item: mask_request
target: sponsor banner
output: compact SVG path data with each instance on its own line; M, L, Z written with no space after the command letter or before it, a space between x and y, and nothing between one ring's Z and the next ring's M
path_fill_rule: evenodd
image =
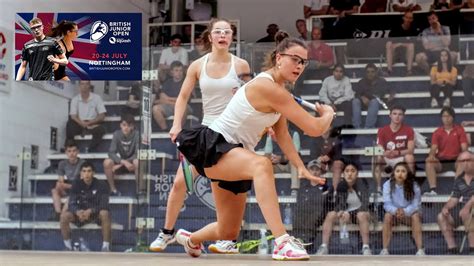
M12 72L12 66L11 62L13 53L12 51L13 37L13 32L9 29L3 28L5 27L0 27L0 91L9 92L11 91L11 80L13 79Z
M21 62L22 51L25 43L33 39L29 25L29 21L35 17L40 18L43 24L43 31L45 35L50 35L52 27L63 21L71 21L77 24L77 36L72 41L74 48L73 52L69 58L69 62L66 68L66 75L72 80L141 80L142 56L142 36L141 13L17 13L15 27L15 72L16 74ZM28 72L23 78L28 80ZM58 41L61 37L56 37Z

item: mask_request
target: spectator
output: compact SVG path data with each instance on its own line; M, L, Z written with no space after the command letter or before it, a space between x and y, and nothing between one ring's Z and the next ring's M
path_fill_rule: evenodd
M309 69L306 72L310 71L315 72L317 77L320 78L330 75L330 70L334 65L335 61L333 49L325 43L322 39L322 34L321 29L317 27L313 27L311 33L311 41L308 46L308 57L310 61Z
M100 143L105 132L105 128L101 124L105 118L106 110L102 98L98 95L91 92L93 87L89 81L79 81L79 94L72 98L70 106L70 118L67 123L66 128L66 142L69 140L73 140L76 135L92 134L92 140L86 152L94 151Z
M349 223L358 223L363 245L361 254L366 255L373 255L369 246L369 224L370 216L368 211L369 199L368 190L366 184L360 180L358 180L358 173L359 169L357 165L353 163L348 163L344 168L344 179L338 184L337 188L336 205L334 210L329 212L326 217L323 224L323 230L322 243L317 252L316 255L324 255L328 254L328 246L333 226L338 220L340 229Z
M459 0L458 0L456 4L459 5L463 4L462 5L462 8L469 9L470 9L474 8L474 0L465 0L465 2L463 3L459 3Z
M344 165L342 154L342 143L339 136L338 131L330 127L322 136L317 138L313 138L312 141L310 151L310 158L318 160L320 163L320 167L322 171L326 172L330 170L332 171L332 185L335 192L340 180Z
M153 105L153 116L156 122L159 126L161 130L167 129L166 119L174 114L174 107L182 85L184 80L184 71L183 66L180 61L176 61L171 64L170 73L172 78L168 80L163 83L162 88L159 94L159 98L155 101L155 105Z
M459 176L462 169L457 166L456 159L460 153L468 150L466 134L463 127L457 124L454 124L455 112L453 108L449 107L443 107L441 110L440 115L443 125L435 130L432 136L432 144L427 159L426 157L425 166L426 176L428 180L430 191L424 194L430 196L437 196L436 187L437 183L436 178L437 173L449 171L455 171L455 176Z
M435 108L439 106L440 99L440 91L442 91L445 98L443 102L443 106L451 106L451 98L456 85L457 77L457 69L452 64L449 50L444 49L440 52L437 65L432 67L430 75L431 81L431 88L430 92L431 98L431 107Z
M387 0L365 0L365 1L361 7L360 9L360 13L371 13L382 12L386 12L387 4Z
M274 43L275 41L275 36L276 34L279 30L279 28L277 24L272 23L267 26L267 31L266 29L267 34L268 35L256 41L258 43L265 42L269 42Z
M415 60L420 68L428 73L430 65L438 60L440 51L444 49L450 50L449 49L451 42L450 27L441 25L439 21L438 16L433 10L428 16L429 27L423 30L422 34L422 41L423 47L425 51L417 54ZM455 52L450 52L453 62L456 62L457 56Z
M189 59L190 63L191 63L207 53L208 51L205 46L202 37L203 36L197 35L194 40L194 46L195 44L194 50L192 50L189 54Z
M297 19L295 25L296 23L296 28L299 34L298 38L304 41L306 41L308 38L308 32L306 27L306 23L305 20L301 19Z
M408 166L406 162L400 162L395 165L393 173L390 179L383 184L383 195L385 215L384 214L383 230L382 234L383 238L383 248L380 253L380 255L389 255L388 248L392 234L392 226L401 223L411 226L412 230L412 235L417 249L416 256L425 256L422 241L421 201L421 192L419 187L415 181L415 176Z
M138 174L138 163L137 154L139 146L139 132L135 130L135 123L133 115L129 114L125 114L121 116L120 126L120 130L116 130L113 135L108 154L108 158L103 161L104 170L112 196L120 196L121 194L116 188L114 180L114 173L122 169L135 174L137 185L137 190L140 192L144 192L144 182L140 182Z
M393 0L392 3L392 10L396 12L416 11L420 11L421 10L421 6L417 4L417 1L415 0Z
M386 43L387 68L388 74L391 75L393 70L392 66L393 64L394 57L398 57L397 55L401 54L400 49L404 49L407 68L407 75L412 75L412 67L414 58L415 50L415 42L414 44L415 36L419 36L419 31L413 24L413 20L414 20L412 11L408 11L403 14L402 20L402 24L400 24L391 29L389 35L390 40Z
M305 19L309 18L310 16L317 15L315 16L323 15L327 14L329 5L329 0L304 0L304 15Z
M474 81L474 65L467 65L464 70L463 72L462 79L462 88L463 86L465 104L462 106L465 108L472 108L473 106L473 101Z
M329 11L330 14L337 15L340 17L345 17L346 15L350 15L354 13L358 13L360 5L360 1L358 0L330 0Z
M452 10L464 8L462 7L469 2L470 2L474 3L474 1L470 0L451 0L450 3L450 9ZM465 2L467 3L464 3Z
M351 102L354 97L354 92L353 92L350 80L344 73L345 70L343 64L336 64L333 71L333 75L328 77L324 79L322 86L319 92L320 100L324 103L332 106L335 111L344 111L344 125L352 125L352 104Z
M454 231L459 225L463 224L468 231L469 229L468 238L470 254L474 253L474 231L472 228L472 224L470 216L472 215L471 211L474 206L474 155L469 152L462 152L458 158L458 162L463 165L464 170L462 174L455 179L453 188L449 199L442 209L437 218L440 229L448 246L448 254L458 254L458 250L454 236Z
M159 62L160 79L162 82L169 78L170 70L172 62L177 61L181 62L181 63L185 68L188 64L188 52L181 46L182 38L180 34L175 34L171 36L170 45L171 47L163 49Z
M67 195L67 191L71 188L71 184L76 180L80 178L80 168L84 161L78 157L79 150L76 143L71 140L66 143L65 147L65 151L67 159L60 161L57 171L58 175L58 180L55 186L51 191L53 201L54 213L50 220L58 221L60 217L61 212L67 210L67 202L61 209L61 198Z
M474 135L469 132L470 133L466 133L467 143L468 143L468 147L472 145L473 145L474 141L472 140L474 139L473 137ZM474 127L474 121L464 121L460 124L464 127Z
M77 180L72 184L68 211L61 212L60 223L61 232L66 250L72 251L70 222L76 223L76 226L80 227L88 223L94 222L98 224L102 227L102 231L103 241L101 251L110 251L111 233L111 219L109 211L109 191L105 183L94 177L94 168L92 164L86 162L81 165L81 178Z
M130 114L135 116L140 114L141 99L142 91L142 82L138 81L133 83L129 92L129 96L126 105L123 112L122 113Z
M449 10L450 8L450 2L449 4L448 0L434 0L431 6L430 5L430 10Z
M361 113L362 109L366 109L368 111L365 123L365 128L375 128L379 109L380 103L387 93L389 85L384 78L378 76L378 68L372 62L366 65L366 76L360 80L355 88L355 97L352 102L353 116L353 123L355 128L361 128L362 123L361 118ZM387 102L389 102L393 100L395 94L391 89L391 92Z
M377 145L381 147L384 151L383 156L377 156L377 162L374 173L378 193L380 194L381 190L380 188L382 173L382 168L385 167L385 172L390 173L396 164L400 162L406 162L411 172L415 174L415 165L414 150L415 146L414 137L414 129L403 123L405 112L405 107L395 105L390 108L390 124L379 129L377 135Z

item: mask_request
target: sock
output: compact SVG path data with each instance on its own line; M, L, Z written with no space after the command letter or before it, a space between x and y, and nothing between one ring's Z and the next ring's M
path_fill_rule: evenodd
M67 239L69 240L63 240L64 242L65 247L69 249L72 249L72 246L71 239Z
M290 236L287 234L283 234L285 235L282 235L279 237L275 239L276 244L279 245L287 238Z
M436 187L432 187L431 189L430 187L430 191L432 191L436 192Z
M161 230L164 234L173 235L175 231L175 230L174 228L170 230L163 228Z
M102 245L102 249L107 248L105 249L109 249L110 245L110 242L103 241Z
M369 248L369 245L367 244L363 244L363 247L361 248Z
M327 247L327 244L326 243L322 243L321 246L322 247Z

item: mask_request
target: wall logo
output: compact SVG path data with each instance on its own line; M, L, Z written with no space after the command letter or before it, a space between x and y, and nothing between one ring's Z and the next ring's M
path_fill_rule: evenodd
M388 38L389 36L390 30L370 30L369 32L365 32L361 30L356 28L353 33L353 38L357 39L372 38Z
M7 41L5 36L1 31L0 33L0 59L3 59L7 51L6 45Z
M106 36L109 30L108 24L102 21L95 21L91 28L90 35L90 41L94 43L95 43L99 41Z
M114 44L116 43L116 38L114 37L110 37L109 39L109 43Z
M195 194L202 203L208 207L213 210L215 210L215 203L212 194L211 186L211 182L210 179L199 175L196 179L194 185Z

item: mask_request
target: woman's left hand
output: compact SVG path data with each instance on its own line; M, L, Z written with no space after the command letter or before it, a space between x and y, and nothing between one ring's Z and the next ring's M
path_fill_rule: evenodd
M301 178L305 178L316 183L320 185L324 185L326 183L326 179L324 178L319 177L312 175L304 166L299 168L298 169L298 177Z

